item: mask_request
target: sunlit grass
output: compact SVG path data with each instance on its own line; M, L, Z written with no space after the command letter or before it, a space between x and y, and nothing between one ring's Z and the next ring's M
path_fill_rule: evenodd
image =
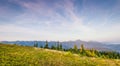
M100 58L88 57L82 56L82 57L79 55L73 54L69 52L65 52L50 50L43 49L32 47L28 47L13 45L4 44L0 44L0 66L10 65L11 66L15 65L26 66L120 66L120 60L110 59L104 59Z

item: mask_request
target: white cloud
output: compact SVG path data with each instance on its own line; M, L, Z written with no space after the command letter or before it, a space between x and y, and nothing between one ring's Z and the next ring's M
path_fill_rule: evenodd
M109 18L105 18L101 18L103 22L101 23L93 22L95 21L91 19L91 20L86 23L90 22L89 23L88 25L84 24L85 20L85 19L89 18L87 16L83 18L84 17L77 16L77 14L75 11L75 6L73 1L71 0L63 0L63 2L61 1L56 4L57 3L53 3L55 6L51 8L47 5L47 3L36 0L39 1L35 3L31 2L27 2L15 0L16 2L14 3L18 3L18 4L23 7L24 11L23 13L18 15L14 17L11 16L10 18L14 20L13 21L11 24L0 25L0 33L2 33L0 36L3 38L0 38L0 40L37 40L63 40L61 41L68 40L74 40L78 39L85 40L89 40L106 41L112 41L110 40L115 39L117 40L120 36L119 35L120 33L119 28L120 24L114 25L110 27L108 26L106 26ZM60 13L56 11L58 8L62 10L64 12L64 16ZM107 14L106 13L104 17L110 16ZM102 24L104 26L102 26L98 24ZM95 24L93 23L97 23L97 25ZM86 7L84 6L83 6L84 8ZM83 5L85 5L84 3ZM86 13L85 11L84 13ZM99 20L98 22L100 22Z

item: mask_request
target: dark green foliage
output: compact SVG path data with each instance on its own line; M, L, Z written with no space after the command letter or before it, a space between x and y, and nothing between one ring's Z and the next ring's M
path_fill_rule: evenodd
M57 50L61 49L60 48L60 44L58 40L57 45Z
M99 58L100 57L113 59L120 59L120 53L116 52L112 52L111 50L111 52L101 51L98 53L95 54L100 54Z
M58 45L56 47L54 46L57 50L62 50L62 45L59 41L55 44Z
M46 49L50 48L48 46L48 41L46 40L44 48L48 48Z
M51 48L52 49L56 49L56 46L52 45Z
M78 52L78 49L76 44L75 43L73 50L74 48L74 52Z
M58 50L63 51L61 50L69 52L67 51L70 51L72 53L80 54L84 56L93 57L98 57L105 58L116 59L120 59L120 53L116 52L112 52L111 50L111 52L103 51L99 51L92 49L85 49L84 45L82 43L79 50L76 44L75 44L73 48L67 49L63 49L62 45L59 41L57 42L56 43L56 44L51 46L50 49ZM46 41L45 44L44 48L42 45L41 44L40 48L43 48L49 49L48 45L48 41ZM37 40L34 44L34 47L38 47L38 45Z
M83 44L81 44L80 51L80 53L83 53L81 54L85 53L85 49Z
M58 49L62 50L62 44L60 44L60 48Z
M43 48L42 44L41 46L40 44L40 48Z
M38 42L36 40L34 43L34 47L38 47Z
M116 59L120 59L120 53L116 52L112 52L111 50L111 52L103 51L99 51L92 49L85 49L83 44L82 43L80 49L77 49L77 46L75 44L73 50L72 48L64 50L65 51L69 51L73 53L79 54L79 53L84 56L93 57L98 57L105 58Z
M84 50L85 55L89 57L97 57L96 53L95 55L95 50L93 49L91 50Z

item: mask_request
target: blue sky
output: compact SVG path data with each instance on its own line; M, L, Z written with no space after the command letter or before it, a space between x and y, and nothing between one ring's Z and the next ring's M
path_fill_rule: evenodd
M86 41L91 41L89 40L104 42L109 42L120 43L120 0L0 0L0 37L1 42L3 40L58 40L62 41L71 40L75 40L80 39Z

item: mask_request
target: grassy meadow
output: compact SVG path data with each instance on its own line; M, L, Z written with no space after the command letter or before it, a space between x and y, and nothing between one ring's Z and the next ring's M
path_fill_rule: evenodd
M74 54L70 52L67 52L54 50L39 48L25 46L21 46L8 44L0 44L0 66L120 66L120 60L118 59L108 59L100 58L90 57L82 56L79 54Z

